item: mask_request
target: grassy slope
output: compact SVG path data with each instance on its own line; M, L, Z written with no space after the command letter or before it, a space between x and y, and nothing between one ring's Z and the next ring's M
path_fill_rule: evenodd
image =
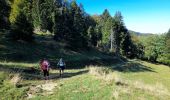
M96 100L103 100L116 99L120 100L139 99L145 100L146 99L151 99L153 100L158 99L162 99L169 100L170 96L166 94L170 92L170 79L169 81L170 74L170 67L162 65L157 65L141 61L130 61L124 64L120 63L118 59L114 58L107 54L105 54L96 50L92 50L89 52L86 51L82 52L75 52L70 50L64 49L63 45L50 40L49 38L45 38L42 36L37 36L37 43L30 44L22 42L8 42L5 38L1 37L0 42L1 42L0 47L0 84L0 99L5 100L8 98L10 100L26 99L28 91L31 91L35 97L31 99L40 100L83 100L87 100L91 99ZM64 75L62 79L58 78L59 74L58 71L54 69L50 71L51 79L46 83L42 78L42 74L38 68L38 60L44 57L49 58L53 66L55 66L56 62L61 56L65 59L69 68ZM105 73L103 71L98 75L94 75L89 73L89 69L84 67L91 64L94 64L98 66L103 66L111 71L112 75L103 78L101 77L106 75L101 73ZM45 84L49 83L58 84L54 89L52 94L48 95L48 92L40 89L40 90L35 89L31 90L32 86L34 88L38 85ZM23 80L15 84L11 79L19 73ZM108 78L112 79L109 81L104 79ZM36 69L31 70L32 67ZM107 61L107 63L104 62Z
M57 83L57 87L55 89L53 94L48 96L42 96L40 95L32 99L35 100L86 100L110 100L114 99L123 100L137 100L135 99L144 100L161 100L159 99L165 100L169 100L170 98L169 92L170 90L170 80L169 82L170 72L169 74L170 68L167 66L161 65L157 65L142 61L131 61L130 64L139 63L143 63L140 65L144 65L146 68L150 68L153 70L151 71L146 71L134 72L130 71L126 72L123 72L112 70L116 65L114 65L111 67L109 67L112 72L110 72L112 76L101 78L103 74L99 75L92 74L88 73L90 72L79 75L73 76L75 77L66 78L59 80L54 80L55 83ZM109 77L111 80L111 77L114 77L114 80L109 81L105 79ZM89 70L87 69L82 69L81 70L77 70L75 71ZM132 67L130 66L125 66L128 67Z
M119 60L112 58L114 57L107 54L94 49L85 50L77 52L64 48L67 46L63 43L58 43L53 40L51 36L47 36L37 35L34 43L28 43L20 41L21 42L12 42L6 39L2 33L0 33L1 34L0 41L0 55L1 53L0 60L3 61L17 62L26 63L35 63L39 62L40 59L45 58L49 59L50 63L51 61L52 66L56 66L57 61L62 57L66 62L68 67L69 66L71 69L72 67L74 68L78 67L79 68L92 63L102 65L106 60L109 64L111 60L115 62L115 63L120 61Z
M136 73L121 73L121 75L125 77L127 79L131 80L135 80L142 81L148 84L157 84L161 83L162 84L170 90L170 67L164 65L158 64L154 64L143 61L136 61L143 65L151 69L153 71L144 71Z
M112 63L111 60L114 60L115 64L116 63L120 61L116 59L109 55L94 49L91 49L87 51L82 51L76 52L65 48L65 44L55 42L50 36L36 35L36 41L32 43L28 43L21 41L18 42L12 41L7 40L4 33L0 32L1 37L0 38L0 89L0 99L7 99L5 98L12 99L16 99L23 98L26 96L25 91L28 91L29 87L33 85L42 83L42 73L40 72L38 63L40 59L45 58L49 59L50 62L53 68L56 67L56 64L60 57L63 57L66 62L68 70L69 69L77 69L83 68L87 65L91 64L95 64L100 65ZM23 81L15 84L14 86L13 83L14 82L10 82L13 77L17 74L21 74L19 75L21 76ZM76 75L80 73L67 73L70 75L67 77L71 77ZM53 77L58 77L58 73L56 76L54 73Z

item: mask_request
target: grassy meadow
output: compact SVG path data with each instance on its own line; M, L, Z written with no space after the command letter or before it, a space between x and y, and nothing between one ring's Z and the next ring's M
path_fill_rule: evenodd
M57 43L52 40L50 36L45 38L41 35L37 35L36 39L39 39L32 44L21 41L15 42L10 42L2 36L0 42L1 42L0 47L0 100L23 100L27 99L34 100L170 100L170 67L164 65L158 64L154 64L147 62L135 59L131 60L123 61L117 58L112 54L108 54L100 51L96 49L91 49L88 51L81 51L77 52L67 49L65 44ZM48 58L51 64L52 68L50 71L50 80L43 80L43 75L39 68L38 61L43 58ZM61 56L65 59L67 66L64 75L60 79L58 70L55 65Z

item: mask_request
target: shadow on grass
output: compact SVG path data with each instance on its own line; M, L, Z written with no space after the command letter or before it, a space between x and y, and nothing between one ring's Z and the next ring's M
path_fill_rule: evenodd
M117 71L124 72L145 72L146 71L151 72L155 72L156 73L156 71L154 71L151 67L145 66L139 63L131 62L126 62L128 63L124 63L115 65L112 66L112 69Z
M54 65L58 65L56 64L61 57L65 60L68 66L68 68L75 68L73 67L79 68L79 66L84 67L87 65L96 64L101 65L105 65L112 60L112 63L118 62L118 60L112 58L114 57L113 55L102 52L94 48L89 48L89 50L84 50L74 51L67 48L65 43L62 43L54 41L51 36L46 36L36 35L36 39L34 42L30 43L29 43L22 41L10 41L2 35L2 37L0 37L0 43L1 41L0 48L0 60L3 61L15 62L30 63L36 63L40 61L40 59L46 58Z
M111 66L113 64L117 64L121 62L116 58L111 57L109 58L96 58L92 59L94 58L87 59L73 60L67 60L65 61L66 65L66 68L69 69L83 69L84 68L92 65L93 66ZM51 64L53 67L51 68L56 68L57 67L57 63L55 62L51 62Z
M15 67L11 65L5 65L5 66L1 64L0 65L0 71L3 71L9 73L20 74L22 78L22 79L29 80L43 80L43 72L42 72L38 69L26 67L21 66ZM67 78L79 75L84 74L88 72L88 70L81 70L77 72L66 72L64 73L62 78ZM54 79L56 80L60 78L59 75L59 73L50 73L50 79Z
M81 70L77 72L63 72L65 73L61 76L63 77L60 77L59 73L51 73L50 75L50 79L54 79L65 78L69 78L74 76L81 75L89 72L87 71L89 70Z

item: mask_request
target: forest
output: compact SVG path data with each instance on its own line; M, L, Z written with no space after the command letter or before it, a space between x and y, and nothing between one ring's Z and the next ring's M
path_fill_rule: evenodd
M115 53L118 56L124 56L130 58L137 58L154 62L157 62L166 64L170 64L170 30L166 33L159 34L143 35L136 35L135 32L130 31L127 29L123 20L123 15L118 10L113 17L106 8L103 13L104 14L98 15L90 15L85 12L82 4L77 4L75 0L69 1L65 0L1 0L0 7L1 5L0 12L0 26L1 30L8 30L7 37L13 40L21 40L31 42L35 40L34 34L37 32L45 32L45 33L49 32L57 42L63 42L67 44L68 48L76 50L80 50L87 49L90 47L94 47L101 48L103 51Z

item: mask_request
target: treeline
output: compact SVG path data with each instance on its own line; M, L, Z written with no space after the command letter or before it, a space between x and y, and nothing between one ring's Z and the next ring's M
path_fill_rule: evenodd
M138 36L132 35L132 39L134 43L135 43L137 47L140 52L139 58L144 60L148 60L148 61L161 63L165 64L170 65L170 30L166 33L157 35L155 34L144 36ZM137 52L139 52L138 50Z
M120 12L116 12L114 17L111 16L107 9L101 15L97 15L91 16L86 13L83 8L83 5L78 5L76 1L56 0L12 0L6 1L8 0L2 0L3 2L1 7L6 7L10 8L9 10L3 9L6 14L4 18L9 18L10 28L9 37L15 40L33 41L34 37L33 30L48 31L53 35L55 41L63 41L69 44L69 48L76 49L87 48L91 46L94 47L100 47L104 49L102 50L108 51L112 48L111 50L118 55L122 54L129 56L137 56L133 54L134 49L133 47L134 45L131 40L131 37L123 22L123 18ZM1 22L1 26L2 24L8 25L4 22ZM112 44L112 47L109 46Z

